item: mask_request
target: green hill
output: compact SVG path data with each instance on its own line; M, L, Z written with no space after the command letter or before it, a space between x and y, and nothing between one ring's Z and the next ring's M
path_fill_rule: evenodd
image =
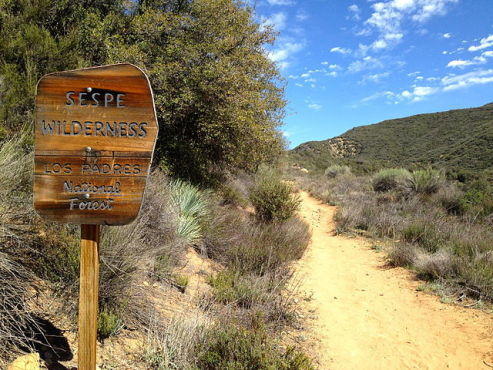
M427 114L422 114L409 117L384 121L376 124L356 127L337 137L321 141L312 141L301 144L290 152L291 160L298 165L313 170L321 170L334 163L346 163L363 171L367 171L386 166L413 167L430 165L450 169L477 171L493 171L493 102L477 108L463 109Z

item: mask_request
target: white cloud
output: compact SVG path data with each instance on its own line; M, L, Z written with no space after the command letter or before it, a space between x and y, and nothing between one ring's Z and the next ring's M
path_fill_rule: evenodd
M464 60L460 59L451 61L447 64L447 67L456 68L464 68L468 66L474 65L478 65L487 63L487 58L493 58L493 51L485 51L487 52L483 52L480 56L477 56L470 60Z
M441 82L443 86L443 91L447 91L470 87L471 86L480 84L493 83L493 69L489 69L487 70L479 70L467 73L460 75L450 75L442 78Z
M282 135L287 138L291 136L292 134L291 132L287 131L281 131Z
M271 5L293 5L294 3L294 1L290 0L267 0L267 2Z
M368 27L376 29L379 33L378 39L373 42L369 48L373 50L382 50L393 46L399 43L403 37L402 28L402 24L405 20L409 19L415 22L422 23L426 21L433 16L445 14L448 3L455 3L459 0L389 0L387 1L381 1L377 2L372 5L373 13L365 22ZM368 30L363 30L366 35Z
M351 50L347 48L339 47L334 47L330 49L330 52L334 53L347 54L351 53Z
M349 72L354 73L362 71L376 68L383 67L383 65L379 60L375 58L370 56L367 56L362 59L354 62L349 65L348 70Z
M450 33L444 33L443 35L442 33L442 37L448 39L452 37L452 34Z
M290 42L286 42L281 44L278 48L267 53L268 58L274 62L278 63L279 68L284 69L288 67L289 63L288 59L294 54L299 51L303 48L303 44Z
M395 97L395 95L393 92L389 91L385 91L383 92L379 92L366 97L362 99L361 100L362 103L368 102L382 97L385 97L390 99Z
M349 6L348 9L352 14L352 18L355 20L360 20L360 15L361 11L357 4L353 4Z
M326 75L332 77L337 77L338 75L339 74L335 71L329 71L331 72L327 72Z
M361 102L366 102L381 98L385 98L390 103L397 104L401 102L417 102L422 101L426 97L430 95L434 94L440 91L440 89L436 87L422 86L416 86L412 88L414 89L405 90L400 93L395 93L391 91L387 91L379 92L362 99Z
M287 18L286 14L282 12L278 12L267 18L265 17L261 17L261 28L270 27L277 31L280 31L285 28L286 24Z
M479 45L474 45L469 47L468 50L472 52L480 50L491 47L493 46L493 34L492 34L480 40Z
M363 78L362 82L364 82L368 81L377 83L379 82L390 75L390 72L382 72L384 73L380 73L367 75Z
M320 110L322 107L322 105L314 103L310 103L312 104L308 104L308 108L314 110Z
M309 15L303 10L298 10L298 11L295 16L298 21L304 21L308 19L309 17Z

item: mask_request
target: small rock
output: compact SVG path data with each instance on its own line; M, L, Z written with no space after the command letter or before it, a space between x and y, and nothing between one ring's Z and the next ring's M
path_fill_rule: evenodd
M9 365L7 366L7 370L40 370L40 357L38 353L31 353L31 354L20 356Z

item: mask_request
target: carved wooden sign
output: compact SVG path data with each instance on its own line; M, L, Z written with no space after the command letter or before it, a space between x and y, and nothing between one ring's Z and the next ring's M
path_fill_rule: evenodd
M34 206L39 214L51 220L70 223L120 225L129 223L138 215L158 133L158 128L152 92L147 76L138 68L130 64L119 64L48 74L38 82L35 112L35 147Z

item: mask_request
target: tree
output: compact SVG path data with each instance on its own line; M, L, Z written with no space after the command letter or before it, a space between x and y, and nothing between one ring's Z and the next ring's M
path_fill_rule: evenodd
M209 184L219 181L224 173L234 171L238 168L253 170L262 162L276 158L283 150L282 138L277 129L281 122L284 106L282 82L275 65L266 56L265 45L274 41L272 29L262 27L254 21L252 10L241 2L232 0L142 0L137 2L115 1L83 1L75 3L67 0L53 2L46 0L0 0L0 30L3 36L0 42L0 120L8 132L31 120L35 83L44 73L106 63L131 62L144 69L149 75L154 92L160 130L160 136L157 147L157 160L173 174L196 182Z

